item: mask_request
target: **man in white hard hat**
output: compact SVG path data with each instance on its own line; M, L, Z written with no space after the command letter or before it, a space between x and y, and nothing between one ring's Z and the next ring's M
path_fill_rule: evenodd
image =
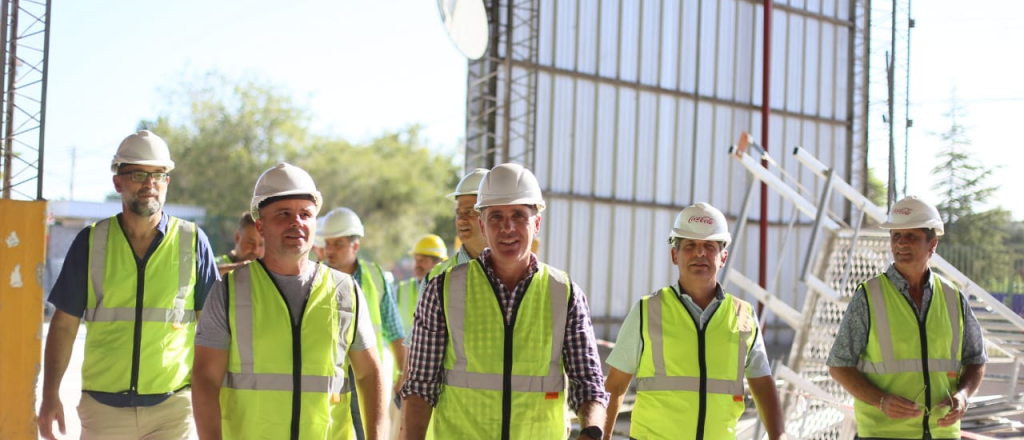
M369 324L369 307L357 284L348 275L309 260L308 255L316 229L316 217L323 200L311 177L302 169L283 162L265 171L257 181L249 208L267 245L264 257L229 273L213 290L199 326L193 378L196 421L201 439L302 438L352 439L355 435L349 404L349 393L357 387L363 400L367 439L382 439L385 406L382 371L374 347L373 329ZM355 388L345 370L351 365Z
M82 229L72 244L49 299L57 308L50 324L45 351L42 400L37 421L41 438L54 439L52 424L56 419L61 433L65 433L64 409L58 393L82 319L86 323L85 360L82 367L82 397L78 407L83 439L118 438L184 438L194 433L189 386L196 318L218 273L206 234L193 223L167 215L163 210L174 164L167 145L158 135L143 129L123 139L111 164L114 188L121 196L122 212Z
M477 198L480 183L489 170L482 168L477 168L462 177L454 192L447 195L448 199L456 202L455 215L455 223L457 235L457 241L462 243L455 256L440 263L430 270L421 287L425 286L426 282L453 266L466 263L478 257L487 244L486 239L482 234L478 220L479 214L474 208Z
M885 272L860 284L849 304L827 361L832 377L855 397L855 413L859 438L944 439L960 439L960 420L967 409L968 399L981 385L987 359L981 328L964 294L949 281L929 269L929 261L945 228L936 207L915 196L909 196L892 205L887 221L880 226L889 230L891 249L894 261Z
M264 241L255 227L255 222L250 213L246 210L240 217L234 237L234 241L235 247L227 254L218 257L216 261L219 272L221 276L230 271L262 257L264 252Z
M329 212L323 220L324 228L317 233L324 241L324 256L326 264L332 268L352 276L359 285L367 300L370 320L376 333L376 346L385 371L390 371L405 364L406 348L403 344L405 335L397 305L392 289L393 279L389 281L388 274L377 264L357 257L365 230L361 220L355 212L345 207L338 207ZM353 416L357 424L357 434L361 435L358 424L360 411L357 394L353 394ZM386 381L385 386L385 395L389 397L394 389L394 381Z
M429 282L416 310L407 380L402 388L404 439L423 440L430 422L435 439L487 438L518 439L554 439L567 437L565 403L578 415L583 430L580 439L601 439L605 410L608 400L585 293L564 272L541 263L530 250L533 237L539 232L545 203L536 177L520 165L502 164L489 171L480 184L475 209L480 213L479 224L490 246L477 258L449 269ZM569 380L567 394L565 378Z
M678 282L644 297L633 306L620 328L615 346L606 361L610 367L606 385L612 396L605 425L606 432L613 427L627 389L633 377L637 376L636 401L631 418L630 437L642 439L671 439L682 438L735 439L737 422L744 410L744 376L748 384L770 439L783 438L784 422L779 399L756 316L750 304L724 291L716 279L728 256L727 247L731 240L725 215L708 203L699 203L685 208L679 213L669 234L670 256L679 271Z

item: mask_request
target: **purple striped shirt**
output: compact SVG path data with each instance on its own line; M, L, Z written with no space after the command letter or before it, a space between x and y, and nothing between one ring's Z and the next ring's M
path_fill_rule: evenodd
M402 399L414 394L436 407L443 375L442 361L444 356L448 334L440 299L442 287L438 284L442 277L435 277L427 285L415 312L408 363L408 377L401 391ZM585 293L572 281L562 356L569 383L568 404L575 412L584 401L595 401L607 408L609 395L605 390L604 378ZM507 321L511 320L516 297L524 295L539 266L536 256L532 255L527 275L511 293L495 275L491 266L490 249L485 249L478 259L484 268L492 286L496 288Z

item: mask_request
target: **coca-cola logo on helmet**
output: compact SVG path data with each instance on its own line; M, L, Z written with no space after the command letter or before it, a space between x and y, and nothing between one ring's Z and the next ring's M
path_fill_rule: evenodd
M702 223L708 225L714 225L714 219L707 215L701 216L694 215L688 218L688 223Z
M894 214L898 215L907 216L911 215L913 211L911 208L903 207L905 208L901 208L894 210Z

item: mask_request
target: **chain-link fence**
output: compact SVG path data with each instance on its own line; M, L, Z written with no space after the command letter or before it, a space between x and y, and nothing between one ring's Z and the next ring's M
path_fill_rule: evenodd
M966 245L944 245L940 239L938 252L949 262L960 270L980 286L993 294L1006 294L1011 297L1017 295L1024 294L1024 245L1004 247L996 251L982 249L976 246ZM1019 313L1024 310L1015 310Z

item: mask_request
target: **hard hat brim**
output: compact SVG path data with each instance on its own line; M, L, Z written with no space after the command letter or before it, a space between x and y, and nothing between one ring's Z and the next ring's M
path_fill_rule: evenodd
M879 227L886 230L903 229L933 229L938 237L944 235L944 227L940 224L936 225L936 221L931 220L899 224L887 221L881 224Z
M672 228L669 238L670 243L675 239L684 239L699 240L724 242L726 248L731 242L731 233L727 232L702 236L684 231L676 228Z
M175 163L171 160L124 160L120 161L116 161L111 163L111 172L116 174L118 172L120 165L128 165L153 166L162 167L166 168L166 172L172 171L175 167Z
M538 213L543 212L546 207L545 203L542 201L538 202L535 198L529 197L523 197L506 202L498 203L491 203L484 205L478 204L474 205L474 209L479 212L482 212L485 208L493 206L510 206L517 205L536 206Z
M446 197L451 201L457 201L458 196L470 195L474 196L474 197L478 195L478 191L472 191L468 192L453 192L447 195Z
M253 199L250 205L250 211L255 221L260 219L259 213L260 205L268 199L278 197L283 197L299 195L309 195L313 197L316 210L313 215L317 215L321 209L323 200L320 192L318 191L311 192L307 190L294 190L290 191L285 191L271 195L258 197Z

